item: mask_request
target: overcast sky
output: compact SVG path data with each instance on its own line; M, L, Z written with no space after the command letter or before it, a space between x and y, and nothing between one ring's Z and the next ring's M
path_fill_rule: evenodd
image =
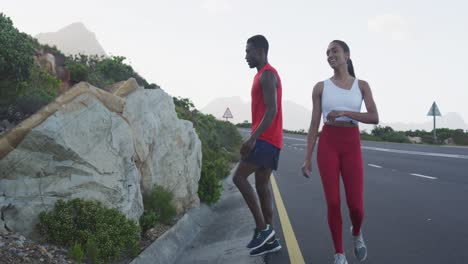
M33 35L43 32L54 32L74 22L83 22L88 29L94 32L108 54L126 56L130 64L149 81L157 83L171 95L191 98L200 109L217 97L238 96L249 100L252 78L256 71L249 69L244 59L246 39L255 34L264 34L270 42L270 63L277 68L283 80L284 97L311 109L311 91L314 84L331 76L332 72L326 61L325 50L332 39L340 39L346 41L350 47L357 77L370 83L383 122L418 122L430 120L426 115L433 101L437 102L442 113L457 112L468 122L468 31L467 1L434 1L412 0L312 1L197 0L145 1L141 0L117 1L0 0L0 11L11 18L20 31Z

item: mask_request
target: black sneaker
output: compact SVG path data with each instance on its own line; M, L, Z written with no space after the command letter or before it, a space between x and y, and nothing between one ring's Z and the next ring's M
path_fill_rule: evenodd
M250 248L254 248L253 247L254 240L257 235L259 231L256 227L254 230L254 233L251 240L247 246L247 248L252 249Z
M264 245L258 248L251 251L250 252L250 256L259 256L264 254L278 251L282 248L280 244L278 239L273 240L275 241L265 243Z
M252 249L256 249L260 247L266 243L269 239L275 235L275 231L269 226L268 224L266 230L258 230L257 228L253 238L248 245L247 248Z

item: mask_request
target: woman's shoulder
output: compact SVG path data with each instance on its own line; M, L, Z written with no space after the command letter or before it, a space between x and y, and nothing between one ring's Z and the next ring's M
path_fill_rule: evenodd
M324 87L324 82L326 81L320 81L318 82L314 85L314 86L313 90L317 92L321 92L320 93L323 91Z
M358 85L362 93L366 93L365 92L370 90L370 87L367 81L359 79L358 80Z
M360 87L364 87L367 86L368 88L369 85L367 81L360 79L356 79L358 80L358 84Z

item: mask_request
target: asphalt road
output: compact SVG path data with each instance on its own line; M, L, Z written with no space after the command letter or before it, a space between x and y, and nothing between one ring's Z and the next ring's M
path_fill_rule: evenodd
M428 264L468 264L468 148L370 142L362 141L362 147L365 169L365 215L363 230L369 253L366 263L387 264L423 263ZM281 153L279 168L274 174L295 237L305 263L333 263L333 246L327 223L326 206L319 174L315 162L311 179L304 178L299 171L305 152L305 136L291 135L285 134L284 147ZM290 263L289 249L284 237L293 235L283 231L277 211L275 217L275 227L284 249L267 257L267 264L281 264ZM350 222L344 196L343 184L341 186L344 246L349 263L358 263L353 257L351 238L349 231Z

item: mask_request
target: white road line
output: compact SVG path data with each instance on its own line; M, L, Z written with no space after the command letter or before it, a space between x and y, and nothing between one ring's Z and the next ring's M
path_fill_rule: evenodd
M368 164L368 166L377 168L381 168L383 167L378 165L372 164Z
M291 137L283 136L284 139L287 139L301 141L306 142L306 140L304 139L297 138Z
M362 146L362 149L372 150L386 152L398 153L416 155L430 156L443 157L451 158L468 159L468 155L467 155L447 154L443 153L419 152L421 151L410 151L394 149L379 148L373 147Z
M440 157L453 158L464 159L468 159L468 155L449 154L441 153L422 152L420 151L410 151L394 149L381 148L375 147L371 147L363 146L360 148L364 149L378 151L396 153L407 154L414 155L431 156ZM293 140L305 142L308 141L305 139L296 138L292 137L284 136L283 138Z
M429 176L413 173L412 173L409 175L420 177L434 180L438 178L436 177Z

